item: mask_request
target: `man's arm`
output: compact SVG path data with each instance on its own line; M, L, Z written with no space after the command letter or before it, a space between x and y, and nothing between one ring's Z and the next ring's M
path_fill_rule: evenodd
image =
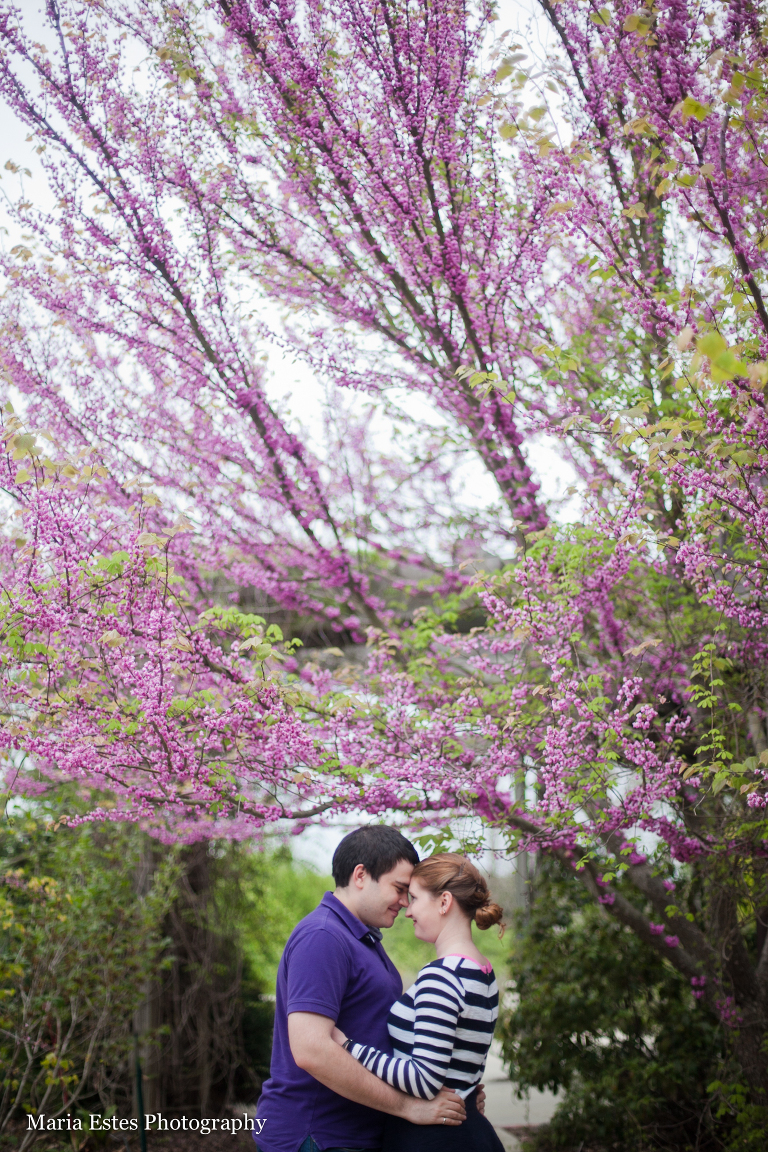
M456 1126L466 1118L464 1102L454 1093L444 1089L432 1100L421 1100L406 1095L373 1075L332 1039L334 1021L317 1013L295 1012L288 1015L288 1034L291 1051L297 1065L340 1096L379 1111L404 1118L412 1123L424 1125L442 1123L444 1118L447 1126Z

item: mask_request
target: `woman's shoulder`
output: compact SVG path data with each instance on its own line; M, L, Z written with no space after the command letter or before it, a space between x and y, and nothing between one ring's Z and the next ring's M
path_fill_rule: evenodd
M445 984L450 986L460 993L464 993L466 982L480 980L484 983L489 980L494 981L493 970L489 962L481 963L467 956L453 954L433 959L423 966L417 977L416 986Z
M422 981L428 981L434 979L460 983L456 975L455 968L450 962L446 963L446 958L434 958L423 966L419 972L417 978L417 982Z
M485 957L478 958L462 953L450 953L435 962L442 964L446 970L452 971L463 976L477 977L481 973L485 976L493 976L493 970L491 962Z

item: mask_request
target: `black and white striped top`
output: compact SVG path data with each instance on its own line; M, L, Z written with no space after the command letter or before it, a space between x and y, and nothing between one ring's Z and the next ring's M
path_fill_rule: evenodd
M377 1076L411 1096L433 1099L443 1085L465 1098L480 1084L498 1013L498 990L493 970L463 956L450 955L425 964L414 983L393 1005L388 1018L388 1028L394 1051L393 1056L360 1043L354 1043L348 1048L354 1057Z

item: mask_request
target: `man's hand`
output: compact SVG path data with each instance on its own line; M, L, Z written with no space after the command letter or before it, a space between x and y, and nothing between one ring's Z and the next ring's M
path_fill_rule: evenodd
M486 1094L484 1090L484 1085L482 1083L478 1085L476 1101L477 1108L481 1115L485 1115L485 1108Z
M444 1087L433 1100L423 1100L408 1096L400 1115L405 1119L414 1124L421 1125L432 1125L459 1126L466 1118L466 1110L463 1100L456 1093Z
M418 1124L441 1124L445 1116L446 1126L460 1124L466 1116L463 1101L453 1093L444 1089L431 1101L420 1100L406 1095L375 1076L358 1062L333 1039L335 1024L332 1019L313 1013L296 1012L288 1014L288 1033L291 1052L297 1065L334 1092L347 1099L395 1116L402 1116Z

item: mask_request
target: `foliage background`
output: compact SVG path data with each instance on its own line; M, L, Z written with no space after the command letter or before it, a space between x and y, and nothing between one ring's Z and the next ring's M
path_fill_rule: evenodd
M719 4L541 3L564 49L542 72L502 39L484 56L492 5L436 0L306 0L307 20L260 0L205 5L156 0L64 1L46 7L52 48L29 36L2 0L0 86L34 138L54 199L47 207L26 198L23 169L12 214L25 242L3 254L4 489L16 509L3 526L2 683L7 720L0 732L11 775L33 791L42 782L18 771L24 755L49 776L82 779L171 840L246 835L277 816L309 820L332 807L381 815L397 807L429 825L471 812L505 830L508 848L547 851L658 959L657 975L638 965L661 988L669 962L718 1016L740 1065L717 1089L724 1110L768 1101L768 951L764 895L768 749L766 562L768 472L765 141L768 44L761 4ZM194 1072L175 1087L232 1093L243 1061L241 1022L228 1017L229 1048L215 1046L230 1003L261 1005L257 960L275 964L256 917L249 953L226 926L227 886L246 865L236 851L189 851L161 932L170 937L171 1015L152 991L143 998L144 1034L193 1051ZM368 415L334 396L321 446L272 402L259 356L270 340L289 344L326 381L367 391ZM581 522L559 527L543 504L525 452L541 433L554 438L580 477ZM469 591L465 557L491 551L493 562L470 591L485 608L475 632L459 636L428 610L429 591ZM369 436L375 406L392 415L392 379L432 411L388 452ZM468 513L455 482L458 460L484 467L493 502ZM19 888L36 908L56 909L56 892L43 873ZM260 292L293 312L278 333L261 323ZM660 1024L636 987L623 990L649 1029ZM693 873L700 898L682 906L668 894ZM297 632L328 653L296 657ZM665 859L646 854L648 834L665 842ZM700 1072L678 1069L698 1101ZM51 1080L65 1092L59 1042ZM600 1081L599 1051L590 1051L584 1065ZM650 1077L648 1119L659 1106Z
M535 885L535 898L528 913L518 916L510 961L514 992L512 1004L502 1018L501 1034L512 1077L520 1093L527 1088L549 1088L562 1094L552 1122L534 1140L535 1149L608 1148L632 1152L652 1147L714 1149L730 1143L729 1124L716 1122L718 1103L709 1087L723 1069L726 1051L722 1026L715 1016L691 994L690 986L674 969L582 895L561 870L549 864Z

